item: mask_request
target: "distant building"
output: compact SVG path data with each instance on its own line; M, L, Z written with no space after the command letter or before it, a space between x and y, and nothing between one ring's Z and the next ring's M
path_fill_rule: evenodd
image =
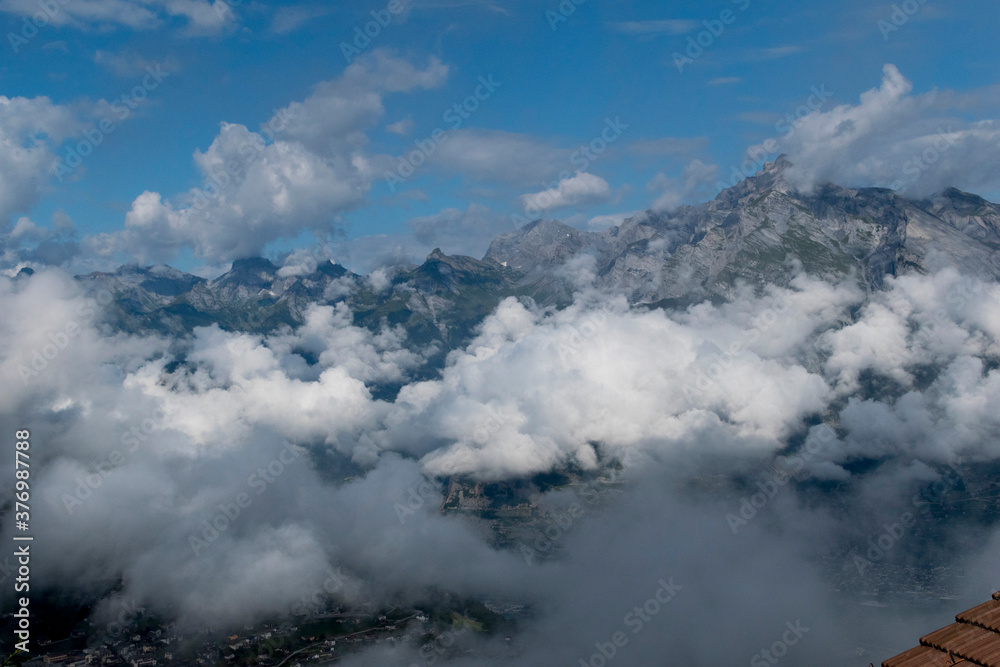
M971 667L975 666L992 667L1000 665L1000 592L992 594L992 600L957 615L955 623L924 636L920 640L920 645L883 662L881 667Z

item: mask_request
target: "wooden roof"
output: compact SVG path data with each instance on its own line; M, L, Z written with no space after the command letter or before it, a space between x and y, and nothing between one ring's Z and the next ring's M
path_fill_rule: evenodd
M920 639L920 645L883 662L881 667L949 667L953 665L963 666L1000 667L1000 592L992 594L993 600L956 615L956 623L928 634Z

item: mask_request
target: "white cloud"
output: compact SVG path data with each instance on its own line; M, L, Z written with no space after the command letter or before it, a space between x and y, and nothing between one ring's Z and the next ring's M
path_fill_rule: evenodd
M307 275L315 272L322 261L330 261L319 258L319 253L313 249L296 249L285 258L278 272L279 277L293 277Z
M71 2L57 2L55 11L44 12L51 24L57 26L67 26L87 30L98 30L117 26L141 30L153 30L167 23L172 16L183 17L185 24L182 33L192 35L214 34L235 23L236 16L229 3L218 0L74 0ZM40 4L36 0L0 0L0 12L29 17L39 13Z
M591 445L598 442L600 457L642 452L661 457L697 445L705 455L714 448L775 453L808 415L825 413L844 397L852 397L840 415L848 438L826 448L810 468L823 479L851 477L841 466L855 456L914 456L939 464L957 459L988 460L999 455L989 434L996 425L996 415L988 409L1000 396L1000 373L984 362L1000 354L1000 286L960 276L953 268L930 276L893 279L885 292L877 293L852 324L847 313L865 300L854 284L834 286L799 275L788 289L773 288L761 298L748 289L722 307L704 303L680 313L627 311L620 302L596 309L585 300L552 316L529 309L510 298L482 325L482 333L465 351L453 353L440 381L411 384L402 390L377 441L420 456L429 474L465 474L489 479L524 476L570 464L588 467L596 459ZM898 399L890 390L870 401L857 400L862 373L874 373L899 387ZM929 366L941 369L941 374L926 390L913 389L915 372L926 373Z
M607 181L602 178L586 172L582 172L571 177L561 180L555 188L551 188L537 193L523 195L520 199L528 216L544 213L563 208L598 203L609 200L612 196L612 191Z
M719 77L709 80L705 85L712 86L729 85L741 82L743 78L739 77Z
M333 7L317 5L283 6L277 8L272 19L271 29L274 33L283 35L295 32L313 20L324 17L333 11Z
M700 160L694 159L684 169L680 178L673 178L660 173L647 184L647 191L659 193L650 209L657 211L671 211L685 203L690 203L694 199L705 194L707 187L716 179L718 172L717 165L704 163Z
M292 103L283 110L290 120L282 135L301 143L310 150L320 155L327 156L342 154L349 149L357 149L368 142L363 130L374 126L385 113L381 97L387 93L396 93L441 87L447 78L450 68L435 57L429 58L426 66L420 67L407 60L392 56L380 49L371 54L358 58L337 78L316 85L312 94L305 101Z
M169 15L185 17L187 23L184 33L190 35L209 35L218 33L236 22L236 15L229 2L225 0L166 0L164 9Z
M632 212L598 215L587 220L587 228L597 231L603 231L608 229L613 226L621 225L627 219L634 217L643 213L643 211L632 211Z
M222 123L220 132L206 151L193 154L205 185L168 200L158 193L146 191L133 202L123 231L90 239L91 248L107 254L124 250L141 261L166 261L186 246L200 259L220 263L257 254L270 242L280 238L292 238L309 229L324 237L337 223L336 216L362 202L374 176L372 156L367 153L365 130L375 125L384 111L381 96L385 94L441 85L449 68L432 58L424 69L379 51L356 60L339 78L319 84L308 98L282 109L257 133L242 125Z
M412 132L414 125L413 119L407 118L388 125L384 128L389 132L403 136L409 135Z
M0 225L6 226L13 215L26 211L39 199L48 180L54 157L53 150L62 140L83 127L75 113L66 107L54 104L46 97L29 98L0 96Z
M571 463L590 468L596 457L590 443L599 443L600 456L623 456L630 451L669 452L714 439L719 445L773 451L804 416L822 410L833 394L824 376L784 360L809 339L815 329L833 321L860 296L851 288L836 288L802 278L793 290L778 290L759 300L748 294L719 309L706 303L674 317L661 311L629 312L620 301L603 310L581 304L547 317L509 298L482 326L482 333L463 353L453 353L441 381L406 386L397 400L384 441L411 442L407 450L421 455L429 474L467 474L488 478L528 475ZM417 445L423 439L439 442L441 438L455 443L424 453Z
M198 258L225 261L258 254L267 243L278 238L294 237L304 230L317 229L329 224L330 215L359 203L367 189L367 179L350 164L331 164L297 143L278 141L265 145L261 137L242 126L224 124L222 130L207 152L196 154L196 161L210 187L189 193L178 207L153 192L145 192L136 199L126 217L124 230L115 235L119 249L126 249L141 261L167 259L184 247L190 247ZM228 188L212 187L212 175L226 175L236 184ZM225 168L232 161L242 165L238 174ZM213 193L221 189L221 195L211 198L203 192Z
M45 240L49 238L53 235L52 231L37 225L27 217L21 217L17 221L9 236L10 240L20 241L24 240L37 242Z
M786 176L794 185L807 190L820 183L831 182L846 186L866 187L871 186L891 187L912 196L921 196L952 186L970 190L1000 188L1000 121L993 119L970 121L962 119L959 106L964 102L953 95L936 91L913 96L911 83L892 65L885 65L881 85L862 94L857 105L844 104L827 111L817 111L797 121L780 143L793 165ZM748 150L748 155L760 154L763 148L757 145Z

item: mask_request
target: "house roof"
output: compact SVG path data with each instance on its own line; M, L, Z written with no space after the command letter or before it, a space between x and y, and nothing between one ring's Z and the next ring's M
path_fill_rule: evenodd
M926 635L920 639L920 645L883 662L881 667L940 667L961 666L1000 667L1000 592L993 593L992 600L956 615L956 622Z

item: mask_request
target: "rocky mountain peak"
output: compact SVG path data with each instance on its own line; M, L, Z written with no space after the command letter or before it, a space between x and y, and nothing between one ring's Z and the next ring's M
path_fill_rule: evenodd
M783 194L793 192L797 189L787 181L786 174L793 165L783 153L777 157L774 161L765 163L759 171L736 184L721 191L714 200L719 206L733 208L740 205L741 201L750 198L756 199L771 192L777 192Z
M781 174L791 167L792 163L788 158L786 154L780 154L774 161L765 163L761 171L766 174Z
M213 289L221 292L228 299L234 299L243 300L255 297L262 293L268 293L278 278L278 267L264 257L254 257L235 260L229 271L210 283Z
M499 236L491 243L484 259L527 274L545 270L561 264L592 243L595 235L581 231L555 220L537 220L515 231Z
M276 274L278 267L269 260L262 257L252 257L235 260L232 264L231 271L226 275L247 275L264 273L269 274Z

